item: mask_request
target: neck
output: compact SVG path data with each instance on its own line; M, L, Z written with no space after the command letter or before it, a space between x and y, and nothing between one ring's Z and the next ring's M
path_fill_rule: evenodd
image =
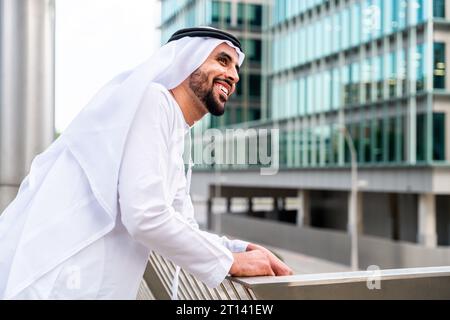
M187 90L184 86L179 86L175 88L170 90L169 90L173 96L180 108L183 114L185 120L188 125L191 126L195 124L195 122L199 121L208 111L207 110L195 94L191 90Z

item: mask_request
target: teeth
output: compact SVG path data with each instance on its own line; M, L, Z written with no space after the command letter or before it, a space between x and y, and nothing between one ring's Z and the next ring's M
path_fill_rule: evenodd
M228 94L228 92L227 87L226 89L223 85L219 84L218 85L220 90L226 94L227 96Z

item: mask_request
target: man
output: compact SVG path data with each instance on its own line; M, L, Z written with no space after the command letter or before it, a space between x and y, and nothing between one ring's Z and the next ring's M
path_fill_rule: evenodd
M194 275L210 287L216 287L228 273L236 276L281 275L292 274L291 270L266 249L257 245L214 235L200 230L194 219L192 203L189 194L190 173L185 178L183 158L184 137L193 124L209 112L215 116L225 113L225 104L239 80L238 69L244 58L239 41L232 35L213 28L190 28L179 31L144 64L131 71L119 75L103 88L50 147L33 161L30 172L22 183L16 198L0 217L0 299L134 299L151 249L159 253Z

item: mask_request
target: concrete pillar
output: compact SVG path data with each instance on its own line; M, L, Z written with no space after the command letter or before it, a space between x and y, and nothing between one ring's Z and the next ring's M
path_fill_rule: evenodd
M35 155L41 152L53 141L54 133L54 0L0 0L0 132L0 214L16 194L20 183L29 170L31 162Z
M297 219L297 226L301 227L305 226L309 226L311 224L310 209L310 198L309 191L307 190L299 190L297 193L298 200Z
M249 213L252 213L253 211L253 201L252 197L248 197L247 202L248 200L248 208L247 208Z
M226 199L226 213L231 213L232 211L232 198L228 197Z
M423 194L420 194L418 198L419 203L418 206L418 243L419 243L427 247L437 247L436 215L436 204L435 195L431 193L427 193Z

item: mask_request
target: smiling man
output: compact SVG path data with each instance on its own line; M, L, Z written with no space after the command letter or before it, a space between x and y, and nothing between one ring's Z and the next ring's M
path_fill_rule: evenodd
M208 113L218 116L226 112L226 103L239 80L238 72L244 58L239 41L230 34L213 28L192 28L180 30L144 64L131 71L118 75L100 91L53 144L33 161L30 172L21 185L18 195L0 217L0 299L134 299L151 250L157 252L194 275L210 287L215 287L229 274L238 276L287 275L293 272L264 247L238 240L231 240L200 230L194 218L193 206L189 194L190 172L185 176L183 157L185 137L195 123Z

